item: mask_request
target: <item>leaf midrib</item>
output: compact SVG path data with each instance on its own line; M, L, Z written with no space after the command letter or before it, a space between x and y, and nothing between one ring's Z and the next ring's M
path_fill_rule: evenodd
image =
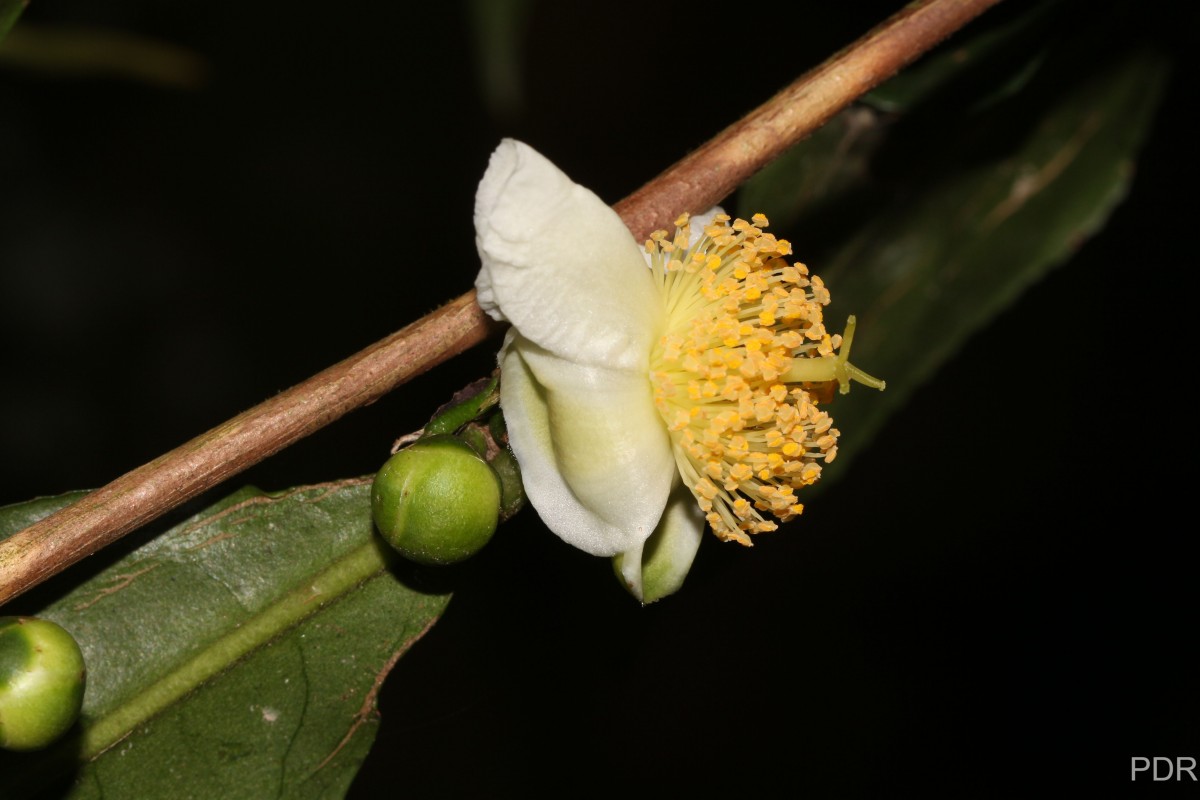
M123 739L144 723L254 651L264 646L321 609L338 600L385 569L389 560L384 547L373 537L303 584L293 589L277 601L247 619L238 627L175 667L153 684L87 726L82 735L80 760L92 760Z

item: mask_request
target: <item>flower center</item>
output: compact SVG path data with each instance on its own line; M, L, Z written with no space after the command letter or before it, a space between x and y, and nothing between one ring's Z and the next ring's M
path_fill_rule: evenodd
M882 390L884 383L855 368L847 361L855 323L851 316L844 337L826 332L821 311L831 298L822 281L801 263L789 264L790 244L763 231L769 221L759 213L749 222L718 214L693 245L688 214L679 217L674 237L657 230L645 244L662 296L666 313L665 332L651 353L650 374L656 405L670 432L677 464L718 538L751 545L749 535L778 528L762 511L786 522L804 510L794 491L817 481L823 465L836 458L838 433L830 416L818 407L818 398L836 383L844 394L853 380Z

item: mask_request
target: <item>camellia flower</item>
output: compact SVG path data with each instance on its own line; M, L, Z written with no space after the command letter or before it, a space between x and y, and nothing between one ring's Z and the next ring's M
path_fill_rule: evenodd
M641 248L613 210L527 145L505 139L493 154L476 196L475 221L482 268L476 283L480 306L494 318L513 323L501 352L501 405L529 499L547 526L563 540L593 555L614 556L617 571L636 598L648 603L678 589L690 567L706 524L721 539L750 545L754 537L803 512L795 491L816 481L836 454L838 432L818 403L819 389L838 384L844 392L852 379L882 389L884 384L848 364L853 317L844 337L827 333L821 315L830 293L802 264L789 264L790 244L764 232L766 217L732 220L717 209L700 217L679 216L674 235L659 230Z

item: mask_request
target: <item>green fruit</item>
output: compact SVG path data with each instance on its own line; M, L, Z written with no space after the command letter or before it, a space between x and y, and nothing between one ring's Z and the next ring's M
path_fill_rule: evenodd
M390 457L376 476L372 491L372 509L376 525L389 544L408 559L426 564L443 565L459 562L474 554L489 541L497 526L500 501L500 481L491 467L468 446L452 436L434 436L420 441Z
M86 671L80 648L68 632L53 622L29 617L0 617L0 748L22 751L44 748L62 736L74 723L80 713L84 692Z

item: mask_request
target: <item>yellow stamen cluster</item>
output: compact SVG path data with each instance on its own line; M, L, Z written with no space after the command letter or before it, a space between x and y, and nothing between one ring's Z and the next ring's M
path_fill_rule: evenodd
M882 385L846 362L853 327L848 326L845 353L835 356L843 337L826 332L822 312L830 297L823 283L801 263L789 264L790 244L763 231L769 221L758 213L749 222L718 214L693 245L688 214L677 219L675 236L657 230L645 244L666 307L666 329L651 355L650 373L656 405L669 429L678 466L718 538L751 545L750 534L777 529L777 523L763 518L764 511L785 522L804 511L794 491L819 479L823 464L835 459L839 433L809 390L836 379L846 391L851 377L882 389Z

